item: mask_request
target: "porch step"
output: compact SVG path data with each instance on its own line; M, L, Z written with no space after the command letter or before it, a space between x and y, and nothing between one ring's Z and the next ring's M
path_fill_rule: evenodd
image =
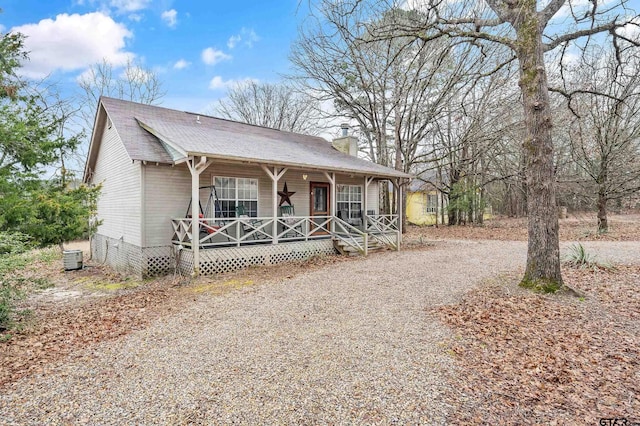
M357 256L361 255L361 252L344 241L335 237L333 240L333 244L340 254L345 255L353 256ZM376 240L369 239L367 248L368 252L370 252L387 249L388 247ZM362 244L363 240L362 238L353 238L360 244Z

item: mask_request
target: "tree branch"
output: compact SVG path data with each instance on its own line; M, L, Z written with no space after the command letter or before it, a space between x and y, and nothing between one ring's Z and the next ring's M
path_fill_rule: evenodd
M501 44L515 50L515 44L513 40L484 32L480 32L479 30L473 31L472 30L466 31L460 31L453 29L441 29L441 27L438 31L451 37L457 37L475 39L480 39L489 41Z
M513 17L513 12L509 8L506 2L499 0L486 0L486 2L493 11L495 13L498 15L500 21L504 22L508 22L512 23Z
M563 35L543 45L545 53L552 50L561 44L570 41L575 40L579 38L594 35L606 31L611 32L616 29L621 28L630 23L632 21L618 22L617 23L616 19L604 24L586 29L577 31ZM629 42L631 40L625 39Z
M550 19L559 11L561 7L565 4L566 0L552 0L539 14L540 20L540 24L545 27Z

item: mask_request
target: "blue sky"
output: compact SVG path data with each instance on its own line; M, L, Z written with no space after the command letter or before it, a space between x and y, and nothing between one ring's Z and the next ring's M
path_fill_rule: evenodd
M27 34L26 48L30 51L31 61L24 66L23 73L30 77L37 78L49 75L70 90L74 88L76 79L92 64L107 59L116 66L124 64L128 58L134 58L157 72L167 93L162 102L162 106L199 112L204 111L217 99L224 96L227 85L247 79L272 82L280 80L280 74L289 72L288 54L291 42L295 39L298 25L304 20L306 2L298 0L259 1L255 0L215 1L191 0L5 0L1 6L0 27L3 31L16 30Z

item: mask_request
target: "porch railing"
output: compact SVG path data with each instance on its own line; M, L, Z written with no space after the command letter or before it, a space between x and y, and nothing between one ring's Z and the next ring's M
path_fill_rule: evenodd
M334 227L333 236L338 239L357 250L365 256L368 254L368 237L367 233L361 230L341 219L334 216Z
M398 250L400 243L400 231L398 225L398 214L388 214L386 215L364 215L365 231L370 235L371 239L375 240L385 245L391 246L396 250Z
M236 246L265 243L296 241L305 241L330 237L339 239L360 252L366 255L368 248L368 242L373 239L397 249L398 245L397 232L397 215L366 215L363 224L360 228L350 224L334 216L306 216L284 217L226 218L200 218L197 239L200 248L214 248L220 246ZM176 218L172 219L173 233L172 242L191 249L193 243L192 218Z

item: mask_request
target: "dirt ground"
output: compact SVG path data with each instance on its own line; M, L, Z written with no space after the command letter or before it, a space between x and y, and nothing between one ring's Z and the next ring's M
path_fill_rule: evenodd
M422 227L410 225L405 241L410 245L421 240L464 239L480 239L514 241L527 241L527 218L511 218L497 217L487 221L481 226L430 226ZM597 223L595 214L578 213L569 215L566 219L560 219L560 240L565 241L640 241L640 214L636 213L623 215L610 215L609 220L609 232L605 234L598 234L597 229Z
M159 278L141 279L121 275L89 259L89 246L87 241L77 241L65 245L65 250L82 249L84 256L84 269L76 271L63 271L61 257L52 263L37 262L19 273L28 279L43 278L50 282L50 287L32 294L18 304L17 309L31 313L22 320L18 329L12 332L10 338L0 342L0 387L27 375L41 373L46 365L72 355L75 351L103 341L113 340L146 326L165 315L171 315L204 292L211 295L222 294L244 287L277 279L290 278L305 270L320 268L340 262L349 261L349 258L336 256L313 258L303 262L294 262L269 267L251 268L210 277L201 277L195 280L171 275Z
M456 333L456 339L448 344L462 374L450 378L452 418L471 424L499 422L507 424L545 424L594 423L595 418L640 416L639 360L640 346L640 252L637 264L605 269L594 266L582 269L562 268L566 283L585 295L579 299L563 296L544 296L530 293L517 287L517 275L500 276L482 288L469 292L461 303L442 307L426 314L436 316ZM86 268L81 271L63 272L61 259L51 263L35 263L21 273L26 277L44 277L53 285L24 300L19 307L33 312L11 338L0 343L0 388L22 377L39 373L50 363L73 358L75 351L99 342L112 340L147 326L157 319L178 311L205 290L210 294L224 294L239 288L295 276L305 270L330 267L334 263L354 261L347 257L328 257L270 267L256 268L191 281L171 276L149 280L121 276L88 259L88 243L75 242L64 248L84 250ZM439 240L456 239L526 240L526 219L497 218L480 227L410 227L403 240L406 248L429 251ZM562 241L640 241L640 214L610 216L610 233L603 235L596 234L594 215L575 215L560 221L560 233Z

